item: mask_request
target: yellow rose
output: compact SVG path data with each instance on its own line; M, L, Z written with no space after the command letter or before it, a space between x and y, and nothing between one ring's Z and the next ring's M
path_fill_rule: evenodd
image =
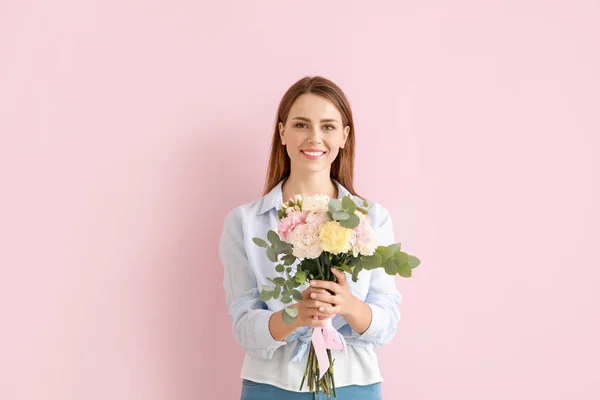
M346 253L351 249L351 242L353 231L341 226L338 221L328 221L321 226L319 230L319 236L321 244L321 248L325 251L335 254Z

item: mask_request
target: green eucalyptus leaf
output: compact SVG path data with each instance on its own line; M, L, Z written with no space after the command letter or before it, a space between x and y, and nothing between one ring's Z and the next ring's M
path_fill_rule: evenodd
M332 214L331 211L327 211L326 216L327 216L327 220L329 221L333 221L334 219Z
M273 294L273 291L265 291L267 290L263 291L259 294L259 300L265 302L271 299Z
M376 248L376 252L380 254L384 262L389 259L392 255L392 249L388 247L384 246L379 246Z
M360 207L357 207L357 210L365 215L368 215L368 210L364 208Z
M369 256L364 256L361 258L362 266L365 270L369 270L383 266L382 265L382 261L383 261L380 254L376 252L373 255Z
M296 317L297 317L299 313L299 309L296 307L285 307L284 312L290 316L295 318Z
M285 287L286 287L288 291L292 291L294 289L294 285L292 280L287 280L289 281L285 281Z
M273 299L278 299L280 295L281 291L281 287L280 286L276 286L273 291Z
M350 214L344 211L338 211L332 214L333 218L334 219L339 221L342 220L346 220L350 218Z
M273 244L277 244L281 243L281 241L278 235L275 231L271 230L269 230L267 234L267 237L269 241Z
M285 243L282 248L281 254L282 253L288 255L292 255L293 251L293 248L291 244L289 243Z
M393 253L398 252L396 251L401 251L401 243L394 243L387 246L387 247L391 248Z
M295 289L293 290L292 291L292 298L297 301L301 301L302 300L302 296L301 292L296 289Z
M401 276L407 278L411 277L412 273L412 270L409 263L407 262L397 267L397 273Z
M352 214L356 211L357 207L356 203L352 200L350 196L344 196L342 200L342 204L343 208L348 214Z
M277 277L273 279L274 283L275 283L280 286L283 286L285 284L286 280L282 277Z
M333 198L329 200L328 208L329 210L332 214L338 211L339 211L343 210L341 202L337 199L333 199Z
M269 246L267 242L260 238L256 237L252 239L254 243L263 248L268 248Z
M413 269L419 266L421 262L417 257L410 255L408 255L408 262L411 268L412 269Z
M358 226L360 222L360 221L359 217L355 214L351 214L348 219L340 221L340 225L348 229L352 229Z
M392 259L388 259L383 265L383 267L385 271L388 275L395 275L397 272L397 267L393 260Z
M352 273L352 269L347 265L345 264L341 264L343 265L337 266L337 269L341 270L348 273Z
M275 289L267 285L262 285L262 289L265 291L272 291Z
M266 252L268 259L272 262L277 262L277 255L272 247L269 247Z
M283 321L285 324L289 324L293 323L296 319L298 315L298 309L296 308L286 307L285 309L284 307L284 312L282 313L282 317ZM296 312L295 312L291 310L296 310Z
M307 277L307 276L305 271L297 271L295 275L295 281L301 284L305 282Z
M286 255L282 257L282 261L284 261L284 265L287 266L291 265L295 262L296 258L295 256L291 255Z
M285 268L284 265L280 264L275 267L276 272L281 273L283 272Z
M288 296L283 295L281 301L285 304L287 304L291 302L292 300L291 296L287 295Z
M401 265L407 262L408 262L408 254L405 253L400 251L396 251L393 255L392 257L396 265Z

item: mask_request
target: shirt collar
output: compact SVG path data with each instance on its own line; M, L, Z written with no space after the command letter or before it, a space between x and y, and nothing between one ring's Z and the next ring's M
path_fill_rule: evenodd
M284 178L267 194L263 198L260 210L259 211L259 215L279 206L282 202L282 185L287 178ZM332 178L332 180L336 185L338 189L338 199L340 199L349 194L350 194L348 190L336 180Z

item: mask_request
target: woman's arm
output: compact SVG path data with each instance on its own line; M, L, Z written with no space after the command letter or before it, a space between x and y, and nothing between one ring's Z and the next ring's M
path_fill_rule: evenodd
M258 298L259 292L256 279L252 270L245 250L242 226L238 215L239 209L234 209L226 216L219 245L219 255L224 268L224 276L223 285L226 292L226 300L229 318L232 324L234 338L249 354L265 359L272 358L274 351L287 342L279 340L283 331L278 334L276 339L272 336L270 328L270 320L275 313L267 309L266 304Z

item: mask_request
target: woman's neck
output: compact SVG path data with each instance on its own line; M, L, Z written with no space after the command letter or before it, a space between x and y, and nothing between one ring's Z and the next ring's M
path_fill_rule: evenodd
M283 201L285 201L297 194L299 194L304 197L308 197L317 194L326 195L332 198L338 198L338 189L336 184L332 180L329 175L329 170L327 175L321 174L323 175L314 174L307 177L298 177L292 174L285 180L282 186L282 195Z

